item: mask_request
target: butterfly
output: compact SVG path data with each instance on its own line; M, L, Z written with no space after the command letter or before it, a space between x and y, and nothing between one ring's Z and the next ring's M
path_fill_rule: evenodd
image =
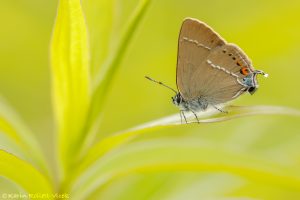
M246 92L254 94L258 88L257 75L260 74L266 77L269 75L260 70L256 70L247 56L237 45L228 43L217 33L205 23L193 18L186 18L183 22L180 31L178 42L178 51L176 77L177 91L168 86L163 83L146 76L146 78L170 89L177 94L172 98L172 102L180 108L180 114L184 117L186 124L187 122L184 112L190 111L194 114L198 122L199 122L196 112L206 110L208 106L212 106L222 112L224 111L216 107L216 105L228 102L238 97Z

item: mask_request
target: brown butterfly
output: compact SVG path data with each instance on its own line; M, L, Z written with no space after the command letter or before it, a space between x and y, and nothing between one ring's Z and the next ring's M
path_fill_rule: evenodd
M191 111L199 122L196 112L206 110L207 106L212 106L221 111L224 112L216 107L216 105L230 101L238 97L245 92L249 92L250 94L254 94L258 87L257 74L261 74L266 77L269 75L260 70L255 70L250 60L242 50L236 45L228 43L211 28L203 22L196 19L187 18L183 21L179 36L178 45L177 70L176 77L177 87L179 92L162 83L147 77L150 80L160 84L174 91L176 94L172 99L174 104L180 108L180 112L187 123L184 113L186 111Z

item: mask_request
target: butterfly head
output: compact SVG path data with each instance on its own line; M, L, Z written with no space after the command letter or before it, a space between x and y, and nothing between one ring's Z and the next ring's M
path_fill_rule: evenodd
M183 99L183 98L179 92L173 97L172 96L172 101L174 105L179 106L181 105L184 100Z

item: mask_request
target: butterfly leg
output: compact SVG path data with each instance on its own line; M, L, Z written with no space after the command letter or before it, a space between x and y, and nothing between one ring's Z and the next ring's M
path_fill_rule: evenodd
M180 110L181 123L182 125L182 115L184 119L186 124L188 124L187 121L186 116L185 118L184 111L182 110Z
M197 115L194 111L191 111L194 115L195 116L198 123L200 123L200 122Z
M180 109L180 117L181 125L183 122L182 115L182 111Z
M219 108L214 105L212 105L214 108L223 113L229 114L228 113L228 111L223 110Z

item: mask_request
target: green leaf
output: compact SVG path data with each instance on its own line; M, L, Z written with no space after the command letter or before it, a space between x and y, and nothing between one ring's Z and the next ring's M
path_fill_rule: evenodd
M111 151L141 135L149 132L152 130L174 126L183 125L180 118L179 114L169 116L150 122L137 126L128 130L122 131L113 135L107 137L92 146L78 168L77 172L78 174L85 169L92 163L110 151ZM220 113L217 109L211 108L204 112L197 113L198 118L200 123L207 123L224 121L229 120L236 118L254 115L285 115L296 116L300 117L300 112L299 110L286 107L276 106L228 106L224 108L229 113ZM191 113L187 113L186 116L187 120L191 123L197 124L194 115Z
M29 162L42 172L46 174L50 179L50 172L40 146L39 146L38 142L32 133L25 124L20 118L7 104L4 99L0 98L0 149L2 149L12 153Z
M53 193L53 189L51 185L45 177L38 171L29 164L26 162L18 158L13 155L2 150L0 150L0 176L2 176L16 183L17 184L27 192L30 194L49 194L49 199L55 199L52 197Z
M217 199L216 197L223 196L234 191L244 185L246 181L239 177L224 173L211 173L187 172L169 171L171 172L140 173L136 173L108 183L105 187L101 187L90 195L88 199L100 199L120 200L143 199L152 199L185 200L185 199L194 200L201 198L207 200ZM115 192L117 189L118 193Z
M120 149L110 153L96 162L84 173L80 176L71 189L71 196L75 199L85 199L89 194L112 180L119 179L125 176L136 173L158 172L167 171L183 171L206 172L223 172L239 176L254 183L261 183L283 189L287 191L300 191L300 177L296 167L283 166L280 163L267 161L266 158L255 155L245 153L241 153L221 147L217 148L212 144L203 140L185 139L161 139L145 142L140 142L129 144Z
M82 140L82 130L89 105L90 99L90 86L89 63L89 54L87 36L87 30L81 6L80 0L59 0L58 12L52 38L51 49L51 53L53 96L53 103L57 126L59 147L60 161L64 168L64 172L71 168L73 160L76 161L77 152Z
M89 28L89 33L91 57L91 76L93 77L103 64L105 60L108 56L110 52L112 35L112 29L114 22L116 4L116 0L83 0L82 2L84 10L86 14L87 23Z
M125 31L120 40L116 48L111 51L112 52L108 57L104 64L97 73L93 85L93 95L88 119L86 125L86 132L88 132L91 137L89 141L93 140L91 138L95 135L98 130L98 127L100 119L100 114L104 104L106 97L108 96L107 93L113 79L113 78L123 59L130 43L142 19L145 14L151 0L141 0L138 5L136 9L133 13L125 29ZM89 147L89 144L85 145Z
M119 44L116 49L108 59L107 63L104 64L103 68L101 68L97 75L95 82L95 90L99 92L99 93L104 92L105 92L109 86L111 79L120 65L120 64L133 37L133 36L137 29L139 24L140 24L142 19L145 14L148 7L151 1L152 0L141 0L138 5L127 25L125 29L125 31L121 39Z

